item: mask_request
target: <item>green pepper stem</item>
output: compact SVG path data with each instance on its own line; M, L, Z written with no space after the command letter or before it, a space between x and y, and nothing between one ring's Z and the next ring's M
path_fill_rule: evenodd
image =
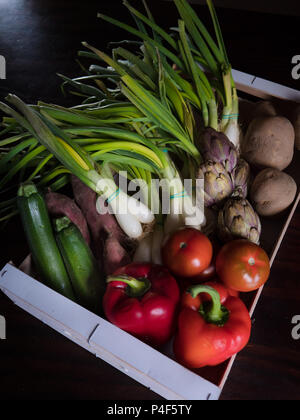
M206 322L215 324L220 326L224 325L227 321L229 316L229 312L221 303L220 294L213 288L209 286L205 285L198 285L191 287L188 291L192 296L193 298L197 297L201 293L205 293L209 294L211 298L211 302L208 303L210 305L202 304L198 312L202 315Z
M106 281L108 283L115 281L126 283L128 286L127 290L127 294L132 297L140 297L144 295L151 287L151 285L150 281L146 278L141 278L137 279L133 277L126 275L120 275L116 276L109 276Z

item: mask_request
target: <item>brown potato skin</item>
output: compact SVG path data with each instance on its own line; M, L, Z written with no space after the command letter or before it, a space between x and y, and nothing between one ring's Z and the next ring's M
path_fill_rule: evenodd
M290 206L290 204L294 201L297 191L297 185L292 177L285 173L273 168L266 168L257 175L251 187L250 196L252 203L257 213L262 216L273 216L280 213Z
M292 116L292 122L294 126L295 132L295 146L297 150L300 150L300 105L298 105L295 109Z
M256 104L255 109L253 114L253 118L264 117L273 117L278 115L274 104L270 101L265 100L257 103Z
M289 166L293 158L295 138L295 131L293 125L287 118L280 116L271 116L267 117L260 117L253 120L250 124L245 137L242 143L242 155L250 164L259 169L268 168L274 168L280 170L282 170Z

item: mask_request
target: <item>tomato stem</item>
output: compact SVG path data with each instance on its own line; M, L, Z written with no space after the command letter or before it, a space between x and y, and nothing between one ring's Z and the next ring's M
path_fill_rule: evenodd
M251 266L255 265L255 259L252 257L250 257L248 261L249 265Z

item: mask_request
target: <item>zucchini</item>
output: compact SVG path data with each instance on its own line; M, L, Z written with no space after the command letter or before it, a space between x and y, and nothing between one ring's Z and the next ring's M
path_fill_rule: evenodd
M17 202L25 233L32 256L35 267L42 280L46 285L70 299L75 301L75 297L68 274L57 244L55 238L51 222L45 202L42 196L38 191L35 185L31 182L22 184L19 188L18 193Z
M105 289L105 285L96 260L93 254L76 225L71 222L67 216L56 219L54 222L54 229L56 233L56 239L71 281L74 291L79 303L88 310L98 314L102 311L102 300Z

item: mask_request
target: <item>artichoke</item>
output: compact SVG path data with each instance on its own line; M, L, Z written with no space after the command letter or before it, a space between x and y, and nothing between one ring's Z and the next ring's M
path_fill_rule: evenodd
M232 172L236 166L238 161L238 153L235 146L233 144L224 133L218 132L212 128L206 128L204 132L202 137L201 152L203 156L205 161L211 161L223 164L225 168L228 172Z
M251 173L249 164L243 159L239 159L239 160L236 166L233 171L232 175L234 180L234 186L235 188L239 188L242 193L242 195L245 199L247 197L249 184L250 182Z
M218 218L218 233L221 240L225 242L235 239L241 238L249 240L259 245L261 230L261 224L259 216L254 210L249 201L244 198L241 190L237 190L233 195L225 204L223 209L219 211Z
M220 205L223 201L225 199L233 193L234 187L234 182L231 173L226 170L224 166L220 163L211 161L207 161L201 165L198 171L197 176L198 179L204 179L204 203L206 207L209 207L216 204Z

